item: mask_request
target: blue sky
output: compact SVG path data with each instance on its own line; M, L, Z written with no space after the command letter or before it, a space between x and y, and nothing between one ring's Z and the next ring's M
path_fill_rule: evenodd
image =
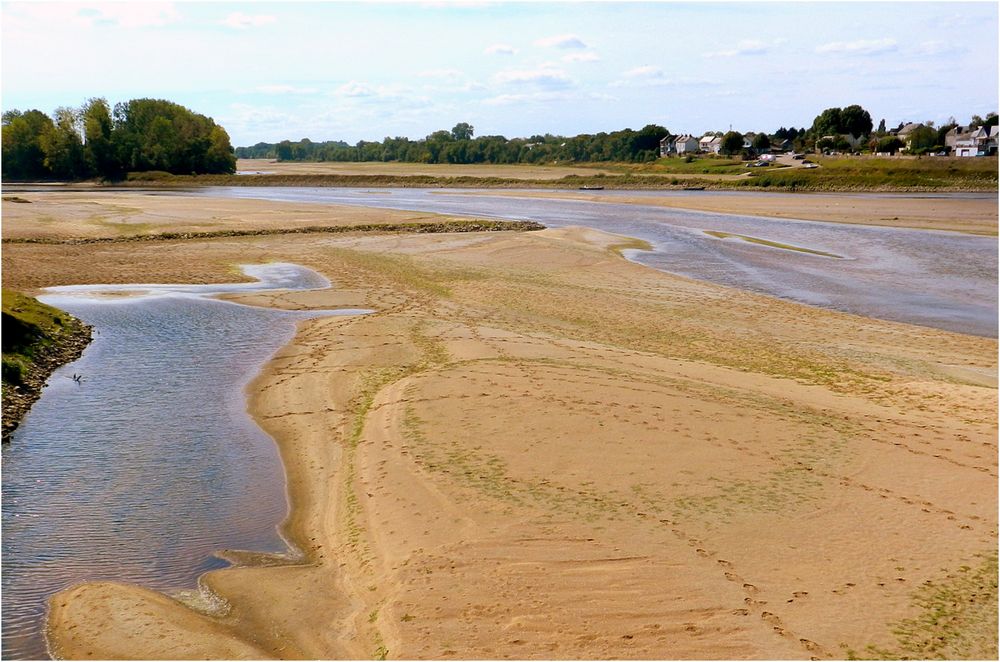
M998 4L994 2L787 3L471 2L350 3L182 2L4 2L2 8L2 108L52 110L61 105L79 105L88 97L103 96L112 103L138 97L166 98L212 117L229 131L234 145L308 137L314 140L379 140L389 135L415 138L468 121L479 135L527 136L538 133L570 135L662 124L674 133L715 130L772 131L781 126L808 126L823 108L861 103L877 122L966 120L998 110Z

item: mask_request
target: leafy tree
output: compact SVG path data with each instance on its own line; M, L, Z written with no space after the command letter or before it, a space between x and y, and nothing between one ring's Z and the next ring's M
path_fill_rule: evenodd
M836 139L832 137L825 136L817 140L815 144L815 148L821 151L835 148Z
M843 123L840 108L828 108L815 118L812 127L813 134L819 137L840 133L840 128Z
M814 136L821 137L826 135L849 134L860 137L871 132L873 124L869 113L858 105L852 105L845 108L828 108L815 118L812 129Z
M992 113L988 113L982 125L986 127L997 126L1000 119L996 113L990 112Z
M635 136L634 141L632 146L633 158L639 154L643 154L644 159L646 153L650 153L658 155L660 141L665 137L670 135L669 131L660 125L650 124L643 127Z
M41 144L41 136L54 130L53 121L39 110L30 110L23 113L14 109L3 114L2 123L2 174L5 179L42 179L52 176L45 165L45 153Z
M111 110L106 100L102 98L91 98L80 108L79 115L83 130L84 148L84 157L87 169L92 173L98 173L106 177L114 178L121 175L121 169L112 140L113 123L111 116Z
M114 124L112 139L119 146L118 155L125 170L159 169L178 174L218 172L235 172L235 157L229 144L219 144L222 135L212 130L217 126L210 118L193 112L182 106L165 100L153 99L136 99L116 106L113 114ZM215 149L210 157L209 152L215 141Z
M722 154L730 155L739 153L743 148L744 137L739 132L733 131L729 131L722 137L721 150Z
M86 171L82 141L76 127L77 122L75 110L67 107L56 108L54 122L39 138L39 143L44 154L44 165L57 179L75 179L87 175Z
M280 161L287 161L292 160L292 149L290 141L284 140L277 145L276 152L277 159Z
M468 140L472 138L474 131L474 127L467 123L462 122L455 125L451 131L452 138L457 141Z
M877 133L880 135L884 135L886 133L886 129L885 118L881 119L877 129Z
M759 133L754 138L752 142L752 147L759 152L764 152L769 150L771 146L771 142L766 133Z
M870 114L859 105L852 105L844 108L841 112L841 122L839 133L848 134L859 137L869 134L872 130L873 126L872 120Z
M887 136L879 140L877 144L877 151L894 154L905 146L902 140L895 136Z
M204 167L207 172L226 173L231 173L235 171L235 158L229 135L221 126L215 125L210 130L208 139L209 143L204 159Z
M924 125L915 129L909 134L908 141L908 152L918 154L924 153L933 149L938 145L937 141L938 133L934 128Z

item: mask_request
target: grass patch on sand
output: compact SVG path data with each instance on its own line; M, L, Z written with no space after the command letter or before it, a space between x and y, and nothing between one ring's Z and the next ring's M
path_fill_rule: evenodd
M843 259L843 256L827 252L772 241L768 240L740 234L717 231L711 231L705 230L705 234L721 239L734 238L747 242L785 250L800 252L839 259Z
M30 237L9 238L1 240L5 244L43 244L66 245L188 240L200 240L220 238L298 234L353 233L441 233L519 231L531 231L544 229L543 225L530 221L517 221L466 219L445 219L437 221L400 223L376 223L336 226L309 226L286 228L175 232L164 232L152 234L130 234L113 237L64 238ZM122 226L112 222L104 224L129 230L131 226ZM149 227L136 223L135 228Z
M998 659L997 623L998 617L998 559L996 550L980 557L977 567L965 565L938 581L929 580L914 594L915 603L923 612L915 618L903 620L892 627L898 643L892 650L869 646L867 652L876 659Z
M626 238L625 240L609 245L608 249L620 255L626 250L635 250L650 251L654 249L650 242L644 240L633 238Z
M357 392L352 402L353 421L346 442L343 460L344 470L343 495L345 504L344 515L347 544L356 553L361 568L370 569L374 557L369 544L364 538L363 511L358 495L357 481L356 451L365 431L365 421L379 392L384 388L404 378L448 361L448 355L442 344L423 333L422 323L410 328L411 340L420 353L420 357L412 363L371 369L362 373Z

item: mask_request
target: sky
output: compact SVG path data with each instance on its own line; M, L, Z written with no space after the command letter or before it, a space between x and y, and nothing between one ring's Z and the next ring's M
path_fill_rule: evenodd
M963 121L998 110L998 2L783 3L779 2L301 2L2 2L0 6L2 65L0 104L3 110L78 106L91 97L105 97L111 104L141 97L166 98L212 118L228 130L234 146L299 139L360 141L400 135L415 139L466 121L478 134L523 137L539 134L573 135L659 124L676 134L729 130L772 132L782 126L809 126L822 109L858 104L891 127L905 121Z

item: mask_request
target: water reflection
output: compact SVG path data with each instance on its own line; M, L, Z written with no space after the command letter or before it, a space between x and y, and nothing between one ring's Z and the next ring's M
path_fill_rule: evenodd
M310 289L330 286L321 275L294 265L276 264L244 268L262 282L226 285L145 285L114 287L77 286L53 288L41 299L83 319L98 331L82 359L55 372L42 396L3 450L2 577L3 659L46 658L42 629L47 597L68 585L87 580L118 580L168 591L193 587L200 573L226 565L212 553L225 548L281 552L287 549L276 528L287 512L284 476L273 441L247 416L244 388L273 353L293 338L296 321L317 315L362 313L358 310L291 312L228 303L211 298L211 294L268 289ZM111 290L140 296L101 296Z

